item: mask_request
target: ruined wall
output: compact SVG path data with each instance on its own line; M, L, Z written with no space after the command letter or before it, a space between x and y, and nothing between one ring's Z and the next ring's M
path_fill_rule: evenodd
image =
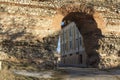
M38 69L47 68L54 68L53 65L54 54L56 50L58 38L58 32L60 29L59 25L60 25L61 18L58 20L56 19L62 16L60 15L55 16L57 11L56 11L53 6L51 7L52 4L51 2L41 2L39 6L39 2L35 1L29 3L29 1L27 0L25 2L9 0L0 0L0 42L0 60L4 61L2 63L5 68L4 64L4 62L6 66L10 66L11 68L15 68L20 67L19 65L21 65L23 66L23 68L25 63L28 67L30 65L37 69L38 66ZM3 55L8 56L8 58L4 58ZM51 65L53 67L48 67ZM59 23L59 24L56 24L56 22ZM11 61L12 59L13 61L13 62ZM18 61L18 62L15 61L19 60ZM14 66L17 65L19 66L15 66L17 67ZM47 5L50 4L51 4L51 5ZM14 57L14 61L13 59ZM3 58L5 59L2 59Z
M100 2L99 3L95 1L94 3L85 3L87 2L81 3L77 3L70 5L71 4L62 6L61 13L66 16L62 19L65 21L74 21L82 34L84 39L85 49L86 47L86 52L88 55L88 59L87 63L89 67L97 67L105 69L110 68L112 68L120 66L120 56L119 58L120 50L120 30L120 11L118 7L119 7L118 3L113 4L109 3L108 4L106 0L106 3Z
M1 42L7 39L17 44L17 40L20 43L22 39L23 44L27 42L27 44L35 43L34 45L38 44L42 44L42 43L38 41L43 41L45 46L44 47L47 53L52 52L53 49L48 49L51 47L47 44L52 44L57 45L52 42L52 36L50 42L48 37L47 39L47 36L55 33L61 29L60 26L61 21L68 15L70 14L70 17L71 19L74 18L74 20L78 26L83 35L87 54L88 54L88 66L103 68L109 68L116 67L120 65L119 60L120 48L119 44L120 44L120 16L120 8L119 10L120 5L119 0L110 0L112 1L104 0L57 0L53 0L52 2L48 0L43 1L31 0L0 0L0 34L0 38ZM41 47L34 47L32 52L30 52L31 53L33 53L36 49L36 51L40 52L39 48L41 48ZM14 50L15 49L19 51L18 48L21 48L19 47L15 48L10 48L10 50ZM29 50L32 47L29 47L27 53L29 53ZM70 13L74 12L73 13L75 12L74 16ZM47 40L49 42L46 42L46 38ZM22 49L26 47L25 45ZM24 51L23 49L23 53L25 53ZM82 26L84 27L79 27ZM11 45L10 43L9 46Z
M50 9L36 8L37 7L31 8L30 6L26 7L24 7L21 5L14 5L12 6L8 4L1 4L0 7L1 7L0 10L0 14L3 16L0 16L1 21L0 22L0 23L2 27L2 28L6 29L4 28L8 29L8 27L11 28L15 28L13 29L18 28L16 29L21 28L21 29L23 28L27 28L26 31L26 32L31 33L41 38L42 37L44 37L48 35L48 34L52 34L53 33L57 31L55 30L59 30L59 27L54 26L53 21L54 17L54 16L56 13L56 11ZM53 19L50 19L52 18L53 16ZM49 18L50 16L51 18ZM47 34L44 34L45 33ZM42 35L39 35L40 34Z
M100 28L103 36L101 39L99 39L98 43L99 47L97 51L98 52L100 56L100 60L99 67L102 68L114 68L120 66L120 56L119 58L120 51L119 53L120 49L120 19L119 21L120 17L120 9L117 7L114 6L118 4L114 4L110 6L112 6L112 8L106 7L108 8L103 7L102 6L100 10L100 8L95 8L96 12L97 12L101 15L97 16L96 17L96 13L94 16L96 21L98 25L98 28ZM101 21L99 20L97 19L101 19Z

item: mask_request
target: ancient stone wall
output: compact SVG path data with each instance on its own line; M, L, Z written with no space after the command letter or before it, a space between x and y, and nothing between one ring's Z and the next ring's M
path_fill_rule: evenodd
M48 53L55 49L55 47L51 49L50 47L54 45L48 46L48 44L52 44L57 45L53 43L57 42L57 39L53 42L46 38L51 34L55 33L61 29L60 26L61 21L63 20L65 16L69 15L71 13L77 13L77 15L71 16L69 18L74 19L79 28L82 26L82 29L80 29L83 35L87 54L88 54L88 66L92 66L102 68L110 68L119 66L120 63L119 58L120 50L119 46L120 42L120 38L119 34L120 30L120 17L119 0L115 0L113 3L113 0L110 1L106 0L57 0L53 0L53 2L49 1L26 0L25 0L0 0L0 42L3 42L3 40L9 40L12 42L16 41L21 42L21 41L29 43L38 41L38 45L40 40L41 42L42 40L45 44L44 43L44 48L43 50ZM29 50L33 50L30 53L34 53L34 50L36 51L40 52L39 47L33 47L32 49L28 45L27 50L25 47L27 46L22 46L23 48L22 48L18 47L10 48L5 48L8 46L2 48L6 49L3 51L6 52L5 50L8 49L8 52L16 50L16 52L22 50L23 52L19 54L27 52L28 54ZM97 56L92 54L96 54L97 52ZM25 51L21 49L26 49ZM45 41L47 39L47 42ZM10 43L9 46L11 45Z
M112 34L114 33L110 33L108 34L104 34L105 38L104 36L103 38L99 40L99 43L100 47L98 51L100 55L101 60L100 58L101 62L100 60L100 67L103 68L109 68L113 67L113 68L117 66L120 66L120 55L119 57L120 51L120 44L119 46L120 42L120 36L115 34L116 33Z
M12 29L14 31L13 33L18 30L18 32L24 28L28 28L26 29L26 33L31 33L39 38L45 37L46 36L50 34L52 34L60 29L58 26L56 26L53 24L54 16L56 13L56 11L50 8L51 9L47 8L48 9L44 8L34 7L29 6L15 5L12 6L12 4L8 5L10 4L1 4L0 7L0 14L3 16L0 16L1 22L0 20L1 28L2 28L4 32L8 30L8 29Z
M120 3L111 4L111 3L106 4L107 2L105 3L99 2L99 5L97 2L91 3L84 3L86 2L78 4L80 3L69 5L64 5L61 10L61 14L62 12L65 16L63 20L68 21L74 21L77 25L77 26L82 34L84 39L85 49L86 47L86 52L88 55L88 61L87 63L89 67L97 67L105 69L105 68L112 68L120 66L119 60L120 58L118 55L119 55L120 48L119 43L120 45L120 35L119 37L120 31L120 24L119 20L120 16L120 11L117 5Z
M3 53L8 56L10 57L6 59L4 59L5 65L9 66L8 65L9 61L11 64L11 57L13 57L17 59L12 61L15 62L15 63L14 63L10 65L11 68L16 65L21 63L22 66L24 66L24 64L31 64L31 63L38 67L43 66L39 69L45 68L49 68L50 64L52 67L51 67L52 69L54 65L53 64L54 54L56 50L57 43L58 37L58 32L60 29L59 25L56 25L55 21L60 23L61 20L57 20L56 18L59 18L60 15L56 16L56 13L57 11L49 5L47 5L52 3L48 2L41 2L39 6L38 2L34 3L31 2L30 5L28 2L24 3L24 2L5 0L1 0L0 3L0 44L0 59L2 56L1 54ZM16 64L16 61L17 60L21 62L17 63ZM5 62L8 61L8 63ZM25 0L27 1L29 0ZM26 61L27 59L27 63Z

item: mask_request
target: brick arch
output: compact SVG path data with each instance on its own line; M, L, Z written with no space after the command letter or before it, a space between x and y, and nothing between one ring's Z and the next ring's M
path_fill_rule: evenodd
M98 65L100 61L100 57L98 52L97 51L99 48L99 42L98 44L99 38L100 40L103 36L102 35L102 27L100 27L100 20L98 19L97 18L96 12L94 10L92 6L80 5L66 5L68 6L64 6L61 8L61 12L64 16L65 17L61 20L64 21L65 21L66 25L70 23L68 22L75 22L77 26L83 37L85 46L85 49L88 56L88 58L87 62L88 66L97 67L98 67ZM101 22L102 20L103 22L102 18L101 16ZM97 20L98 22L96 22ZM103 24L102 26L104 26Z
M80 20L77 18L81 18L88 17L90 19L91 19L96 22L98 28L99 28L103 31L104 30L106 25L107 25L107 21L105 21L105 19L102 13L103 12L100 12L95 9L94 10L94 6L87 4L86 6L86 3L81 3L83 4L74 4L70 5L72 4L62 6L59 10L60 13L64 16L63 20L64 20L66 15L67 16L70 18L68 19L73 21L74 18L74 21L76 17L76 20ZM81 16L78 15L82 14L81 15ZM86 16L84 16L85 13Z
M76 3L72 4L63 5L59 10L61 13L62 14L65 16L66 15L72 12L81 12L86 13L90 15L93 15L95 12L94 7L91 5L85 3L77 4L78 3L74 4Z

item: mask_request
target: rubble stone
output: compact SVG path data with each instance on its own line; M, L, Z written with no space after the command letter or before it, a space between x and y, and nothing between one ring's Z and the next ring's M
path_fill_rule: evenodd
M87 58L91 61L90 62L89 64L93 63L97 59L96 55L93 55L94 52L98 53L100 60L99 64L97 65L92 64L92 66L97 66L100 68L111 68L115 67L120 66L120 45L119 47L120 42L120 38L119 34L120 30L120 8L119 10L120 5L120 1L118 0L110 0L112 1L104 0L86 0L86 2L83 0L56 0L52 0L53 2L47 0L43 1L36 0L0 0L0 29L0 47L1 53L4 52L21 59L30 59L30 61L36 64L40 64L40 62L44 61L44 59L49 59L51 55L48 53L53 53L55 50L58 37L54 36L55 37L51 36L48 35L52 35L61 29L60 26L61 20L62 22L63 17L72 12L79 12L84 13L90 15L92 15L97 24L97 27L101 30L101 34L97 33L97 31L94 31L86 36L85 37L86 39L85 44L87 44L86 49L87 53L93 54ZM92 21L87 22L85 25L91 26L89 25L93 22ZM32 59L34 58L38 58L42 59L41 61L35 60ZM94 40L98 38L98 43ZM93 29L89 27L88 31ZM90 39L92 35L94 39ZM50 42L49 40L50 37Z

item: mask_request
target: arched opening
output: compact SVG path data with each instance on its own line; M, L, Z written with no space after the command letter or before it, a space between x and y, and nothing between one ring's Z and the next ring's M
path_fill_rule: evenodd
M78 28L83 37L84 44L85 46L85 50L87 54L87 59L86 64L87 62L88 67L98 67L98 65L100 61L100 57L98 52L96 51L99 49L99 45L98 42L99 40L102 36L102 32L101 31L98 27L98 25L96 21L93 16L93 14L89 14L85 12L83 12L75 11L77 12L73 11L75 12L70 12L66 15L65 16L62 21L65 22L65 26L69 24L70 22L74 22Z

